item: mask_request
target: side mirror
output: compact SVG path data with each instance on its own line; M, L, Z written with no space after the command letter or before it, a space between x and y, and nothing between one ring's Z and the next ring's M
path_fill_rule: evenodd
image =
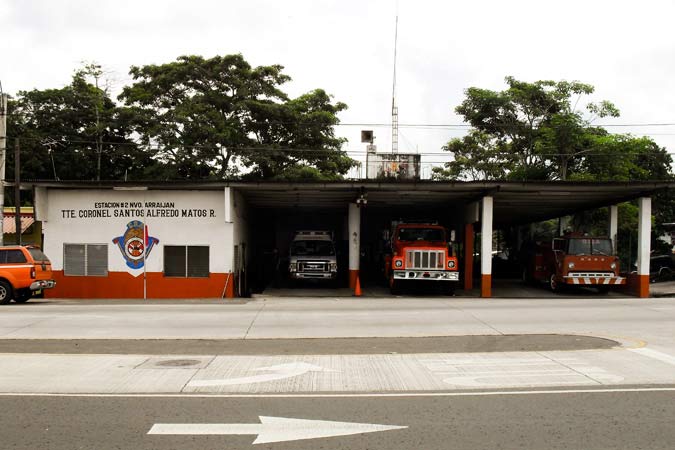
M552 249L555 251L564 251L565 244L565 240L563 239L553 239L552 245Z

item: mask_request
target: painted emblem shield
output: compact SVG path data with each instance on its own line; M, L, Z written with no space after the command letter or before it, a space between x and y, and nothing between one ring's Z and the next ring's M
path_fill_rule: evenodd
M149 235L148 231L148 227L144 225L142 221L132 221L127 224L127 229L123 235L112 239L113 243L117 245L126 261L127 266L133 269L138 269L142 268L154 245L159 243L158 239Z

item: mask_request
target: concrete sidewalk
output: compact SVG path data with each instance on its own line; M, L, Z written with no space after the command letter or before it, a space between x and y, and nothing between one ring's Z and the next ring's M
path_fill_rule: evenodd
M538 334L563 334L595 336L617 340L623 347L616 349L479 353L426 353L406 354L386 353L376 350L371 354L290 354L220 355L216 353L172 355L0 353L0 393L107 393L244 394L402 392L564 386L604 386L656 384L675 384L675 299L594 298L555 299L329 299L264 298L241 304L202 302L88 304L31 303L0 308L0 339L215 339L448 336Z
M259 298L243 304L230 304L220 301L192 302L104 303L70 302L63 304L57 302L14 304L0 308L0 339L217 339L363 337L402 337L510 334L583 334L610 338L621 336L675 347L675 300L668 298L639 299L598 297L578 298L516 299L489 299L399 298L375 299L322 298Z

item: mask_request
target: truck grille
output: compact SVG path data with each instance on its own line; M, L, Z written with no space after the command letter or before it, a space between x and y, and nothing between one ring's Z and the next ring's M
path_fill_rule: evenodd
M322 261L298 261L298 272L329 272L329 263Z
M432 270L444 269L445 251L441 250L408 250L406 253L406 269L434 269Z

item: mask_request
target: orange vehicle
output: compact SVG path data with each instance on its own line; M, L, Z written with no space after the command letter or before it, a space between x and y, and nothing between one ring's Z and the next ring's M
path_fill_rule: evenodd
M570 233L561 238L554 238L550 245L544 244L537 245L524 254L523 280L527 282L531 281L546 282L551 290L555 292L566 286L585 286L596 287L602 292L606 292L613 286L626 284L626 278L619 275L619 259L614 253L611 239L604 237L594 237L576 233Z
M453 292L455 284L459 279L458 262L448 242L445 228L435 223L395 223L390 238L390 252L385 256L384 271L392 293L396 293L400 290L402 283L418 280L423 281L442 283L441 287L448 293Z
M51 263L44 253L36 246L20 246L0 246L0 304L8 304L13 298L15 302L22 303L27 301L39 291L49 288L53 288L56 284L52 277L52 268Z

